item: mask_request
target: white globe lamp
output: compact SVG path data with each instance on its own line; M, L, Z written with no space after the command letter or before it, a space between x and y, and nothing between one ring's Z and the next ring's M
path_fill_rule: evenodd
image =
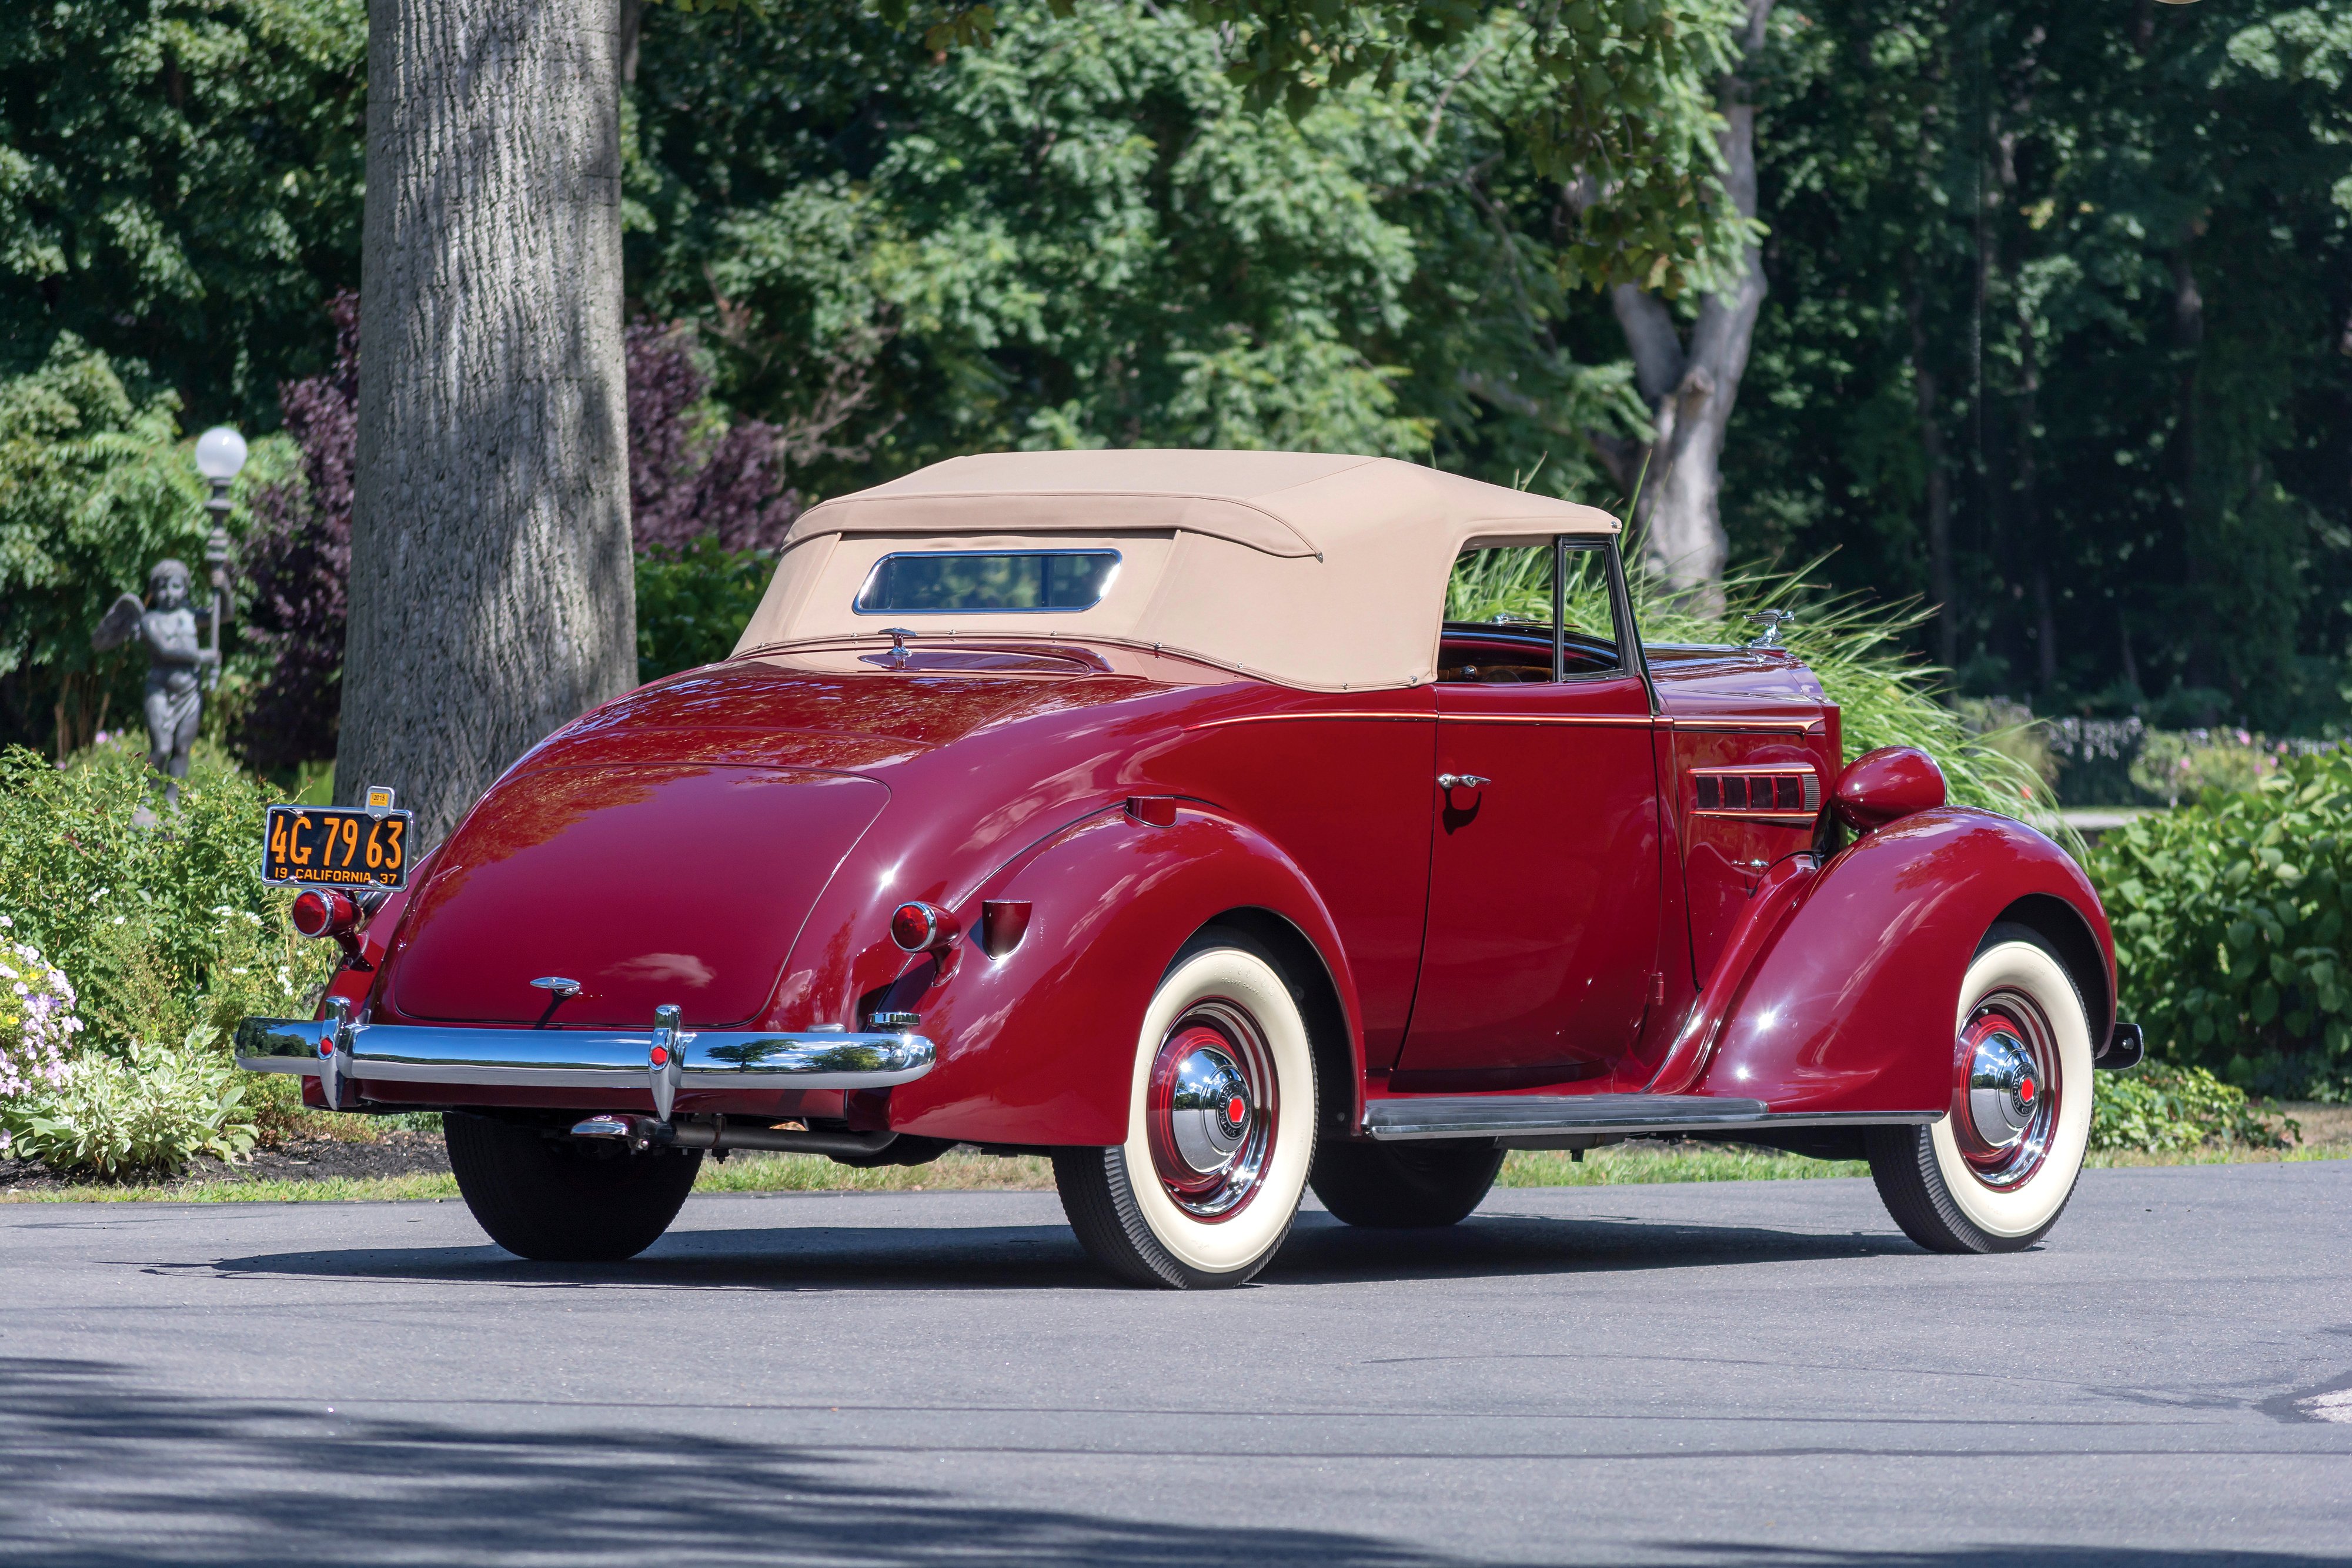
M247 445L236 429L222 424L205 431L197 440L194 455L196 467L202 476L216 485L223 485L234 479L247 459Z
M247 459L247 444L237 431L223 424L205 431L196 441L194 455L196 469L211 488L206 508L213 521L205 552L213 594L208 627L214 663L206 673L207 686L218 682L221 630L227 608L227 565L230 546L226 525L233 506L229 497L230 485Z

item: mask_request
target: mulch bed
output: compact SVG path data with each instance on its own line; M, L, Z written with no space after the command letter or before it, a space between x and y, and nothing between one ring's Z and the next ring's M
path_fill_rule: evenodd
M167 1185L180 1186L265 1180L319 1180L341 1177L373 1178L450 1170L440 1133L397 1129L385 1131L377 1141L363 1142L322 1138L292 1141L270 1149L255 1151L248 1161L233 1164L201 1157L177 1178L162 1178L152 1173L127 1173L119 1179L121 1186ZM35 1193L91 1184L89 1178L63 1178L36 1164L0 1157L0 1192Z

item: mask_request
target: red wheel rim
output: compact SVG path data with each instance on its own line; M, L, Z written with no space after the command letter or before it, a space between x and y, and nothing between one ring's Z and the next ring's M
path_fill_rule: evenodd
M1956 1053L1958 1082L1950 1115L1959 1153L1974 1178L1989 1188L2010 1191L2031 1178L2043 1164L2056 1131L2063 1088L2054 1033L2038 1005L2021 992L2003 988L1982 998L1958 1033Z
M1234 1002L1213 998L1196 1003L1175 1022L1155 1054L1146 1089L1147 1135L1156 1176L1169 1198L1193 1218L1220 1222L1243 1210L1259 1188L1275 1140L1280 1101L1270 1052L1254 1019Z

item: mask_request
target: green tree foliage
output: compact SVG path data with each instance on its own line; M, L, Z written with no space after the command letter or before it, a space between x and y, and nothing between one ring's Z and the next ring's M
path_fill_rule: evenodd
M1570 281L1598 286L1626 281L1676 295L1735 268L1747 229L1727 200L1719 176L1717 83L1734 63L1732 36L1745 12L1734 0L1525 0L1490 6L1449 0L1195 0L1192 13L1231 30L1233 71L1257 106L1282 100L1294 116L1304 116L1323 94L1363 80L1383 86L1438 61L1461 79L1488 59L1523 82L1507 123L1534 177L1574 191L1572 219L1551 235L1554 263Z
M2352 1097L2352 967L2347 967L2347 898L2352 898L2352 758L2339 752L2290 760L2249 791L2209 791L2197 803L2137 821L2102 838L2088 864L2115 928L2124 1015L2143 1023L2153 1054L2178 1063L2207 1066L2226 1081L2251 1090L2291 1096Z
M1182 442L1343 446L1402 453L1500 479L1549 454L1545 487L1612 500L1587 440L1643 429L1597 277L1638 275L1676 287L1729 236L1713 186L1709 98L1733 9L1677 0L1583 0L1554 5L1255 4L858 7L772 3L647 10L628 101L629 289L642 306L701 325L730 413L784 428L793 484L814 499L956 451L1019 444ZM1950 601L1919 645L1951 658L1969 689L2032 696L2042 708L2156 701L2160 723L2228 718L2279 732L2339 718L2352 598L2348 207L2352 203L2352 13L2342 2L2063 8L1827 1L1779 7L1759 75L1769 298L1725 458L1726 513L1738 559L1829 558L1831 585ZM357 0L47 0L0 27L0 371L37 371L66 329L106 351L135 407L150 406L145 372L182 391L192 424L233 413L267 429L278 382L323 367L332 335L319 302L356 279L363 13ZM1937 579L1928 518L1941 488L1947 581ZM1261 120L1249 105L1279 98L1299 112Z
M1622 374L1580 365L1540 333L1561 308L1558 274L1542 245L1494 225L1487 183L1510 155L1506 110L1535 89L1503 36L1465 37L1455 53L1399 66L1394 84L1330 90L1298 120L1253 114L1226 72L1218 35L1180 13L1106 4L1057 18L1041 7L1000 14L992 44L936 59L912 54L883 25L834 11L655 17L647 24L633 99L631 283L656 314L696 319L720 359L725 395L788 431L803 494L826 495L946 455L991 447L1116 444L1290 446L1371 452L1527 468L1559 446L1546 483L1574 488L1594 478L1568 430L1632 419Z
M2352 10L2339 3L2133 7L1830 3L1780 10L1759 133L1771 294L1726 461L1726 506L1736 549L1839 552L1829 570L1843 584L1948 597L1949 655L1972 688L2034 695L2043 707L2126 705L2174 693L2165 722L2208 722L2221 713L2277 730L2336 716L2352 583ZM1938 582L1930 520L1942 505L1949 566Z
M635 574L639 677L646 680L722 660L730 653L764 592L775 567L771 551L727 550L708 538L677 547L658 547L637 557Z
M0 737L72 749L109 725L137 727L138 693L146 665L137 644L103 654L92 651L89 634L120 592L145 593L149 569L162 558L177 556L199 571L211 519L203 508L206 492L176 424L174 393L135 393L110 359L68 334L57 339L46 362L29 374L0 380ZM237 484L238 496L283 469L291 455L284 442L258 442Z
M0 23L0 371L23 371L43 362L58 333L70 331L118 359L135 359L181 395L198 418L272 422L278 379L316 367L332 340L318 305L339 287L356 287L365 24L362 0L43 0L8 9Z

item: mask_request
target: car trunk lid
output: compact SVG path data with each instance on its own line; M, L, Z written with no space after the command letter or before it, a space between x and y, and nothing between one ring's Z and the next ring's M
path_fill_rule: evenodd
M813 768L634 763L539 768L502 780L477 807L442 852L392 958L390 1001L400 1015L431 1021L650 1028L656 1006L677 1004L689 1028L722 1028L751 1021L765 1003L793 940L824 886L887 801L888 788L870 779ZM579 982L579 994L562 1001L530 982L557 977Z

